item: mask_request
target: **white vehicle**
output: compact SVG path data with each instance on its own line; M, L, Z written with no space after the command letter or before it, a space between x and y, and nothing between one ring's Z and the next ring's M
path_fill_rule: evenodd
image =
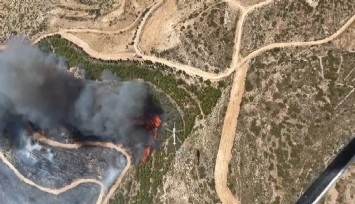
M172 130L166 128L167 131L172 132L173 140L173 144L175 147L176 143L176 134L177 132L181 132L183 130L176 130L175 124L174 122L174 126Z

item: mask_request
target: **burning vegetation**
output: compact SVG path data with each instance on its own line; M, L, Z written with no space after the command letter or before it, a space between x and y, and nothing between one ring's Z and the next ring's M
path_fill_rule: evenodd
M147 162L149 157L151 153L151 147L147 147L145 150L144 155L142 160L144 164L145 163Z
M152 131L153 139L154 143L156 143L157 139L158 130L161 124L161 120L159 116L158 115L154 115L151 120L148 120L146 124L145 123L147 129ZM142 158L143 163L146 163L148 159L152 152L152 146L149 146L145 148L143 159Z
M1 132L9 125L19 120L18 124L31 124L34 129L42 131L65 128L75 140L80 142L97 140L102 141L108 141L121 144L130 150L136 162L141 161L146 162L154 147L157 140L157 136L161 121L160 117L163 112L159 104L154 99L148 86L144 82L135 81L104 83L76 78L68 71L64 60L57 56L44 54L38 48L27 43L22 40L14 39L7 44L6 48L0 55L0 112Z

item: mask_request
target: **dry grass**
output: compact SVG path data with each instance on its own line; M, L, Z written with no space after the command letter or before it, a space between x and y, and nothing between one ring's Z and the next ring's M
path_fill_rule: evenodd
M265 0L236 0L234 1L238 1L244 6L251 6L264 1Z
M171 48L175 46L179 43L179 40L177 32L172 26L177 23L176 20L177 20L175 15L177 14L177 6L175 0L168 0L160 6L147 21L142 31L142 35L140 39L140 45L141 49L145 52L149 52L152 48L159 50L159 51Z
M345 172L334 186L330 189L325 197L323 204L338 204L342 203L347 204L355 203L355 164L351 164Z
M355 34L355 23L353 23L350 27L339 36L339 38L335 39L333 42L334 45L339 48L345 50L352 52L354 52L355 50L355 40L354 42Z
M304 41L310 41L324 38L331 35L337 30L354 14L355 4L353 0L333 1L319 1L317 7L313 8L306 1L288 0L283 1L276 1L251 13L247 18L245 24L242 42L242 50L244 55L263 46L273 43L279 42Z
M108 1L102 4L99 9L94 7L88 9L86 4L84 7L87 9L77 9L71 10L71 8L66 6L56 10L56 14L51 20L50 27L54 29L59 28L65 29L80 28L88 29L111 30L118 30L130 25L134 22L134 21L145 8L145 4L136 8L131 1L125 0L121 0L119 1Z
M8 0L0 1L0 44L4 43L10 36L18 34L25 34L35 38L46 33L56 32L60 29L93 29L109 31L114 31L122 29L132 24L143 11L155 1L151 0L137 0L133 1L125 0L82 1L74 0L58 0L44 1L36 0L23 2L19 0L12 1Z
M40 0L34 0L30 2L21 0L5 0L0 2L0 44L4 43L8 39L13 35L22 34L29 35L33 35L46 29L46 21L50 16L50 11L54 9L55 4L53 3Z
M309 185L325 167L338 149L351 138L355 131L353 105L355 98L355 94L351 94L353 89L355 75L351 73L354 63L354 54L336 49L331 44L304 48L275 49L267 52L255 58L250 65L246 82L246 89L240 114L237 133L240 139L235 141L231 166L230 186L238 186L242 203L294 203L297 199L297 195ZM323 56L322 61L324 68L323 75L318 56Z
M217 73L230 66L232 58L235 34L239 12L231 8L225 3L217 1L192 1L186 2L180 1L168 0L155 11L152 17L148 20L146 25L143 30L142 36L140 41L140 45L144 52L153 55L199 68L203 70Z
M81 39L84 39L87 44L94 50L98 52L106 53L110 53L115 54L113 53L130 52L134 52L132 41L133 43L133 40L134 30L116 34L108 34L86 33L70 33Z

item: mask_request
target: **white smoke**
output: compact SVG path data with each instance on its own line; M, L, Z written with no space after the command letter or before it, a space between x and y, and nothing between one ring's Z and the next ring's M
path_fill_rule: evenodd
M126 162L125 158L121 155L117 157L115 163L117 163L113 166L112 166L106 171L105 176L102 181L105 186L106 190L110 188L113 185L120 174L122 171L124 167L125 169Z

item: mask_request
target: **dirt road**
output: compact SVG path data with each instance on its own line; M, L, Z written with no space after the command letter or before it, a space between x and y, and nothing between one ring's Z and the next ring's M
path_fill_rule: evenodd
M337 37L349 27L355 20L355 15L351 18L336 32L332 35L321 40L306 42L296 42L276 43L268 45L254 51L244 58L240 60L240 48L244 21L247 15L255 9L273 2L273 0L268 0L249 7L245 7L230 0L224 0L231 4L235 8L241 11L241 17L237 25L234 52L231 67L224 72L217 74L202 71L194 67L177 63L172 61L152 56L143 55L139 49L139 37L147 19L152 12L157 8L162 1L154 5L147 14L142 21L137 32L137 36L134 42L136 52L142 54L144 60L149 60L156 63L160 63L186 72L187 74L197 76L214 81L221 80L236 71L231 92L230 99L224 121L220 143L215 166L215 181L217 194L223 203L241 203L238 199L234 197L227 185L228 167L231 157L231 152L237 126L237 121L244 88L245 79L248 67L248 60L256 57L266 51L271 49L298 46L306 46L317 45L329 42ZM87 43L75 36L68 33L68 30L64 30L57 33L53 33L42 36L33 42L37 42L45 37L57 34L79 46L92 57L106 60L131 59L135 53L121 53L117 54L103 53L99 53L91 49ZM105 202L113 194L115 187L106 197ZM127 169L125 168L121 175L123 176ZM82 32L90 32L90 29L84 31ZM107 32L95 30L98 32ZM76 29L76 31L81 32Z
M104 53L98 52L94 50L84 41L74 35L65 32L61 32L57 34L59 34L62 36L60 37L67 39L67 40L72 42L80 47L88 54L92 57L95 58L105 60L117 60L122 59L120 60L134 59L134 57L135 53Z
M334 34L324 39L315 41L305 42L274 43L261 48L251 53L240 61L239 58L241 39L243 32L242 32L244 21L248 13L252 12L255 9L273 2L273 0L264 1L248 8L246 8L234 1L226 0L230 4L239 9L242 13L237 25L237 33L235 43L235 49L233 55L231 70L236 70L231 92L230 101L228 105L221 136L219 150L217 156L215 168L215 182L217 194L223 203L241 203L238 199L234 197L227 185L228 167L231 157L231 152L237 126L237 120L239 113L239 108L244 90L244 86L247 69L247 61L259 55L268 50L281 47L304 46L316 45L326 43L334 39L347 29L355 20L355 15L351 18Z
M47 37L55 35L59 35L63 38L69 41L82 48L89 56L97 59L108 60L127 60L127 59L131 60L135 58L135 56L134 58L135 53L108 53L104 53L98 52L92 49L87 43L76 36L71 34L64 31L59 31L59 32L47 34L42 36L34 41L34 44Z
M109 190L107 194L103 200L101 199L99 203L103 204L107 204L114 193L121 183L122 180L124 176L130 167L131 165L131 157L124 148L121 147L112 143L104 142L88 142L77 144L79 143L70 144L66 144L51 140L44 136L39 134L34 134L34 139L38 141L54 147L64 148L71 149L77 149L81 147L86 145L91 146L96 146L108 148L113 149L118 152L122 154L126 157L127 163L125 167L122 171L114 184ZM104 197L103 187L99 197ZM96 181L102 184L101 187L105 186L101 183L102 182Z
M110 60L117 60L121 59L124 60L131 59L129 60L135 59L135 53L118 53L114 54L110 53L101 53L94 50L84 41L77 37L69 33L64 32L60 31L61 32L53 33L42 36L34 41L35 44L42 39L46 37L52 36L58 34L63 38L75 44L83 49L89 56L97 59ZM212 81L217 81L222 79L230 75L234 71L230 68L230 74L228 71L224 74L217 74L206 72L194 67L173 62L169 60L160 58L153 56L149 56L143 55L143 60L149 60L155 63L159 63L164 64L173 68L184 71L188 74L194 76L199 76L205 79L209 79Z
M200 76L206 80L217 81L221 80L233 73L234 70L246 61L251 59L268 50L280 47L299 46L312 45L325 43L330 41L342 33L355 20L355 16L353 16L344 26L331 36L325 39L317 41L311 42L300 42L278 43L268 45L257 50L251 53L237 64L239 57L239 51L236 50L239 49L241 40L242 32L239 32L235 40L236 44L233 56L232 66L228 69L221 73L217 74L206 72L194 67L178 63L168 60L152 56L143 55L143 60L150 60L157 63L161 63L179 70L185 71L188 74L194 76ZM80 32L81 29L75 29L71 30L66 29L58 32L44 35L33 41L35 43L44 38L52 35L59 34L64 38L83 48L85 52L94 58L100 58L106 60L117 60L121 59L123 60L130 59L134 58L134 53L119 53L115 54L109 53L100 53L92 49L86 42L75 36L66 32ZM248 13L259 7L263 6L273 1L269 0L244 9L244 11ZM82 29L83 32L91 32L91 31L99 33L110 33L110 31L103 31L92 29ZM237 27L240 31L244 23L239 23ZM245 18L247 14L242 14L241 18ZM137 32L137 36L141 35L139 30L139 32ZM141 26L144 25L144 19L141 24ZM140 51L136 46L136 50ZM159 6L159 3L154 5ZM134 44L137 46L137 43ZM151 9L151 11L155 9Z
M150 8L146 15L144 16L142 21L138 28L134 41L134 48L137 54L138 54L145 57L144 55L139 48L139 40L143 29L145 25L147 20L153 12L161 6L164 2L164 0L162 0Z
M2 152L0 152L0 158L15 174L18 178L27 184L35 187L40 190L54 195L58 195L64 192L76 187L81 184L88 183L94 183L100 186L100 193L97 200L96 204L107 204L114 193L119 186L124 176L131 165L131 158L129 154L123 148L112 143L98 142L93 142L66 144L51 140L39 134L34 134L33 138L38 141L54 147L60 148L73 149L77 149L86 145L94 146L98 146L112 149L123 154L126 157L127 163L125 167L122 171L120 175L116 180L116 181L109 190L105 197L105 188L103 183L97 180L93 179L80 179L75 181L68 185L58 189L52 189L41 186L35 183L24 176L6 159Z
M224 120L220 142L217 156L216 160L215 171L215 178L216 190L219 197L222 203L229 204L236 204L241 202L236 198L234 196L230 190L227 185L228 167L232 156L231 152L233 145L236 132L238 114L239 116L240 105L244 91L244 87L246 75L248 68L248 64L244 63L237 71L234 78L232 89L230 94L230 98L226 113Z
M220 142L216 160L215 169L215 185L217 193L222 203L229 204L239 204L240 200L233 195L227 185L228 181L227 179L228 175L228 166L230 162L231 158L231 153L233 146L236 132L238 115L239 115L240 105L244 91L244 87L248 66L246 62L243 64L238 64L239 60L240 51L241 45L241 40L243 32L243 27L245 19L250 12L257 8L273 2L273 0L268 0L247 8L244 7L234 1L228 1L231 5L235 4L235 7L239 9L241 13L237 25L235 44L233 55L232 62L230 69L236 71L233 82L229 102L224 120Z
M333 34L330 36L323 39L319 40L304 42L292 42L280 43L276 43L270 44L259 49L254 51L241 60L239 64L237 65L239 66L245 62L256 57L266 51L276 48L296 47L299 46L308 46L324 44L333 40L343 33L355 20L355 15L354 15L340 28Z
M262 2L259 3L249 7L245 7L241 5L238 1L230 0L225 0L225 1L241 12L240 17L237 24L236 33L234 41L234 47L231 65L227 72L231 74L232 72L230 71L233 71L239 67L241 65L238 65L240 51L241 45L241 41L243 33L243 27L245 20L245 19L249 13L258 8L273 2L273 0L269 0Z

